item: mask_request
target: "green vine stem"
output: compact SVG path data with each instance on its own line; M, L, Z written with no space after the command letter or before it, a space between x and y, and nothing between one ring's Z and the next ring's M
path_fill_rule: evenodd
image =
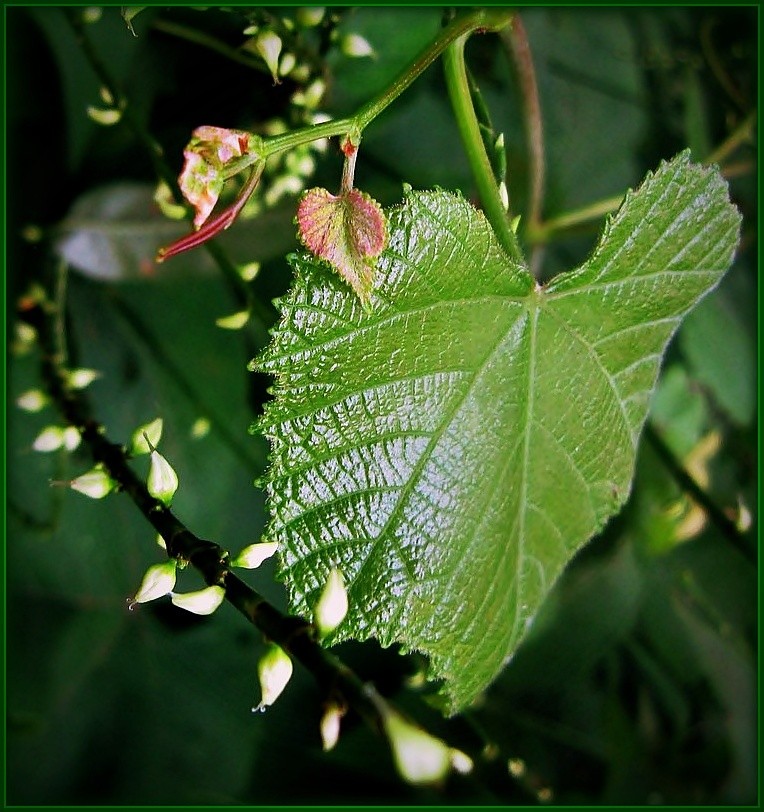
M516 69L520 88L523 108L523 117L530 174L530 185L528 205L524 227L534 229L541 221L545 174L544 138L538 86L528 37L520 16L514 18L512 26L500 32L501 40L510 53Z
M462 139L477 185L480 198L486 215L500 243L509 256L518 264L525 264L516 236L510 225L511 213L504 209L494 177L490 162L485 150L480 132L479 125L471 99L464 57L464 48L467 37L463 34L451 44L444 55L444 64L447 86Z
M545 176L545 160L543 127L538 86L529 40L520 15L514 19L512 26L500 32L500 37L514 64L520 90L530 179L527 208L523 228L524 232L537 229L542 217ZM532 274L537 277L540 273L541 257L541 246L535 244L532 248L529 262Z
M456 41L461 38L468 38L471 34L482 31L497 31L509 24L514 14L506 9L482 8L460 15L445 27L438 37L378 95L363 106L353 116L313 125L287 133L262 139L262 157L267 157L321 138L327 138L354 133L360 134L385 108L399 97L424 71Z
M530 223L526 235L530 243L535 244L545 243L556 237L561 233L599 219L617 210L623 200L623 193L587 205L545 221ZM721 164L726 160L742 145L753 142L757 113L754 109L703 161L707 164L719 164L724 177L729 177L732 173L729 166L725 169Z

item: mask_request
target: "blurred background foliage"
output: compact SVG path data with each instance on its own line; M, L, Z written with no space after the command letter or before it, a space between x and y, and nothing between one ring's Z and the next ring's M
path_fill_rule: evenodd
M247 293L261 305L242 331L222 330L214 321L240 308L234 289L203 249L155 267L153 253L188 228L161 215L152 200L157 179L150 156L126 121L104 127L86 114L88 106L103 107L99 82L67 19L84 9L6 8L7 80L7 598L7 801L12 804L193 804L493 803L539 801L586 803L754 803L757 790L757 430L756 407L757 197L755 140L743 141L721 161L745 220L739 258L719 289L689 317L671 347L653 409L651 427L718 505L751 526L734 544L680 488L655 444L643 441L633 493L626 510L575 559L545 605L526 642L477 707L457 719L442 721L417 697L421 663L371 645L343 645L339 654L422 721L477 757L479 769L436 790L413 790L398 779L384 743L350 715L336 750L323 754L318 731L322 700L308 675L298 672L283 697L265 714L250 714L259 697L255 669L263 643L228 605L210 618L196 618L162 601L126 611L144 570L162 558L152 531L123 495L98 503L49 482L68 480L90 467L85 450L37 454L30 445L55 414L21 412L12 403L40 383L37 352L19 342L14 303L33 281L55 281L67 266L68 344L73 364L102 372L89 391L95 413L115 440L125 441L139 424L164 417L163 451L181 477L174 508L193 531L234 551L260 538L267 508L253 482L264 470L267 448L247 430L262 407L268 382L246 371L247 362L266 342L272 301L290 282L285 255L296 247L288 164L270 167L266 187L278 189L221 241L231 262L262 264ZM754 112L758 96L756 8L523 9L539 83L548 177L543 216L549 219L621 192L685 146L703 160ZM277 119L292 127L316 111L335 117L353 111L389 81L438 31L443 14L436 8L340 8L304 35L310 78L274 83L243 32L256 21L278 27L297 10L149 8L132 20L132 33L116 7L88 13L87 37L127 97L133 120L159 143L174 175L191 132L202 123L272 132ZM401 200L401 183L475 192L437 65L367 129L355 181L387 206ZM499 37L474 37L467 58L507 146L511 199L521 213L527 197L528 165L517 80ZM600 220L559 235L539 249L545 276L573 267L591 250ZM303 183L337 188L342 162L336 144L310 155L316 166ZM267 565L250 576L255 587L283 607L283 591ZM375 55L350 58L340 47L349 33L363 35ZM294 101L318 77L326 86L316 104ZM199 417L211 421L208 435L196 437ZM199 586L192 573L183 573L187 589Z

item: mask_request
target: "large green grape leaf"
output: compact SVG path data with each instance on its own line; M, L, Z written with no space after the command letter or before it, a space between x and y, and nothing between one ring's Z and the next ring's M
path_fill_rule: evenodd
M717 171L692 165L686 152L647 177L638 191L628 194L588 262L542 287L501 251L485 218L462 198L445 192L407 192L403 205L389 212L389 246L380 257L370 313L338 278L307 255L293 258L297 281L280 305L282 317L259 367L275 374L274 395L260 424L273 445L268 487L272 516L269 535L280 544L281 572L294 610L308 617L331 568L338 567L347 582L350 610L331 641L372 638L429 655L431 677L443 679L446 710L459 711L486 687L516 649L546 594L572 555L621 507L630 489L638 440L665 348L685 313L717 284L733 258L740 220Z

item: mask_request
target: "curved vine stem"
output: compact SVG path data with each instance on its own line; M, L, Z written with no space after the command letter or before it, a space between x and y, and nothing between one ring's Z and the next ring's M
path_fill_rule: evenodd
M287 133L262 139L262 157L266 158L277 153L320 139L361 132L394 101L442 54L447 54L452 43L480 31L499 31L509 24L514 13L506 9L483 8L470 11L459 16L446 26L437 38L379 94L364 105L352 116L309 126Z
M525 264L516 236L510 225L511 214L502 203L489 159L484 147L477 118L470 95L469 84L464 57L464 49L467 37L463 35L450 45L444 56L444 66L448 90L462 139L476 182L480 198L486 215L501 245L510 257L519 264Z
M542 218L545 175L545 161L543 127L538 87L531 50L526 31L519 14L514 20L512 26L500 32L501 39L510 54L516 70L520 89L530 178L529 196L524 226L524 231L532 231L538 228ZM534 244L530 258L530 266L534 277L540 274L540 246Z

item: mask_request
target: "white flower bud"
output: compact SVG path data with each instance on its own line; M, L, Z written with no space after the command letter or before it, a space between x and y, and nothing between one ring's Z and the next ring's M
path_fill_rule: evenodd
M296 150L291 152L286 156L285 165L289 172L305 177L311 176L315 170L316 163L314 158L307 151L303 152Z
M474 767L474 762L468 755L463 752L456 749L450 749L450 761L453 769L460 774L465 775L471 773Z
M159 443L161 438L163 426L163 421L160 417L151 422L141 426L134 431L131 440L130 453L136 456L150 453Z
M256 278L260 270L260 262L251 262L238 267L239 274L244 281L251 282Z
M71 488L91 498L98 499L105 497L115 488L116 484L112 478L100 466L96 466L88 472L76 478L69 483Z
M203 417L199 417L192 425L190 433L193 439L200 439L204 437L209 433L211 426L210 419Z
M326 83L321 79L315 79L306 89L304 95L304 104L309 109L315 109L320 103L326 91Z
M261 689L261 702L254 710L263 711L267 707L273 704L283 691L291 677L293 669L292 661L282 648L275 644L270 644L266 652L258 663L258 673Z
M303 187L303 180L295 175L282 175L274 180L271 186L264 192L264 201L267 206L273 206L285 195L299 193Z
M175 585L176 579L177 561L172 558L164 562L149 567L144 576L140 587L131 604L147 602L170 594Z
M296 58L294 54L289 52L282 55L279 65L279 74L282 76L286 76L293 70L296 65Z
M354 58L369 57L374 55L374 50L368 41L362 36L356 33L351 33L344 36L341 42L341 50L346 56Z
M64 448L68 451L73 451L81 444L81 435L78 429L74 426L67 426L62 433L62 443Z
M298 65L291 71L290 76L295 82L302 83L308 80L311 74L310 67L309 65L303 63Z
M324 17L326 9L323 7L303 7L296 10L296 21L298 25L305 28L314 27L320 24Z
M406 720L395 711L389 710L384 719L385 730L391 745L397 769L405 780L413 784L428 784L437 782L444 778L451 766L451 750L443 741L431 735L422 729Z
M327 752L333 749L338 740L340 731L340 723L344 712L338 705L331 703L326 708L321 720L320 728L323 750Z
M23 322L18 322L15 326L15 336L13 344L11 348L15 355L20 356L27 354L35 344L37 337L37 332L32 326Z
M63 429L56 426L48 426L37 436L32 445L33 450L41 452L51 452L60 448L63 444Z
M218 318L215 322L217 326L224 329L237 330L245 326L250 316L249 310L243 310L227 316Z
M166 505L170 504L179 484L177 475L172 467L163 456L154 450L151 454L150 470L147 482L147 488L151 496L161 501Z
M87 108L87 115L95 122L103 126L111 126L118 123L121 119L122 115L122 111L115 108L109 108L105 109L99 108L89 105Z
M323 590L314 609L314 622L322 638L331 632L342 622L348 611L348 598L342 575L338 569L334 568L330 572Z
M99 7L88 7L83 9L82 14L82 19L85 24L93 24L99 21L102 16L102 9Z
M247 546L234 558L230 561L230 566L246 569L254 569L258 567L266 560L274 555L278 546L276 542L260 542Z
M263 31L257 37L255 45L257 51L261 56L270 70L274 80L277 80L279 59L282 47L282 42L279 36L271 31Z
M283 134L288 132L289 128L287 124L283 119L276 118L269 120L262 125L263 132L268 136L274 136Z
M25 392L17 398L16 403L18 407L27 412L34 413L41 411L49 402L47 395L41 390L37 389L33 389Z
M213 613L220 605L224 601L225 590L222 586L214 585L198 591L182 594L170 592L172 603L176 606L198 615L208 615Z
M69 371L67 375L67 382L70 387L74 389L83 389L102 375L97 370L81 368Z

